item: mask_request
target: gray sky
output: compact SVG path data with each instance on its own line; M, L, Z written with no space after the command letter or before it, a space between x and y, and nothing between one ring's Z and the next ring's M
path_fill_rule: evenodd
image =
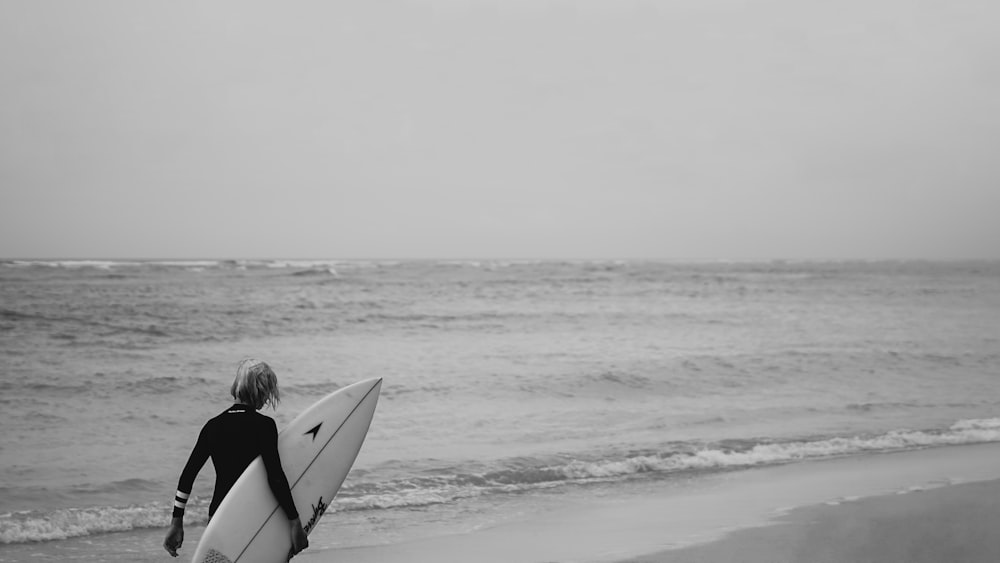
M0 257L139 258L565 257L570 258L1000 258L1000 4L992 0L644 0L400 0L154 2L6 0L0 4Z

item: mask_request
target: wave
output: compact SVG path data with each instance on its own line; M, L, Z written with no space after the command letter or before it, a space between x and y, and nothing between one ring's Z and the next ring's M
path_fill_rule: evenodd
M95 379L64 379L54 378L50 381L25 381L16 379L11 381L0 382L0 391L5 392L21 391L32 397L40 406L51 407L51 400L71 396L85 396L91 394L104 397L111 393L142 397L189 391L197 392L213 386L214 382L207 378L196 376L154 376L130 378L123 381L118 377L105 378L104 372L95 372ZM39 417L51 417L51 414L38 413ZM22 396L18 396L18 403L25 400ZM30 410L27 416L33 416Z
M309 269L295 271L291 275L295 277L315 277L313 276L338 278L341 276L334 267L328 267L309 268Z
M8 276L18 271L41 273L48 272L56 276L62 274L92 278L126 279L131 276L139 276L153 272L228 273L243 274L253 272L287 271L296 276L322 275L335 279L340 277L341 271L352 272L401 267L423 267L425 262L417 260L406 261L390 260L276 260L261 259L253 260L226 260L0 260L0 264Z
M373 324L385 324L439 328L455 327L464 328L468 325L477 325L489 327L498 327L514 319L531 318L532 312L487 310L485 311L474 311L459 313L390 313L380 312L366 313L346 318L347 323L358 325ZM552 313L549 318L569 318L573 315L561 313Z
M104 329L96 335L103 337L123 335L133 335L157 337L167 337L171 335L161 328L153 325L139 326L128 326L94 319L62 315L50 315L34 313L27 313L11 309L1 308L0 313L0 320L12 322L34 322L56 327L51 333L54 338L61 339L75 339L77 335L57 330L61 327L84 327L88 329Z
M324 271L342 268L352 270L363 270L401 267L407 269L425 270L442 269L462 269L492 271L516 268L579 268L591 270L610 270L620 268L636 262L627 260L439 260L413 259L404 260L378 259L240 259L138 260L0 260L0 265L12 269L28 269L32 268L77 271L86 270L109 271L153 269L176 269L189 271L279 269ZM656 262L639 261L647 266Z
M758 441L734 441L704 445L689 443L673 444L664 451L652 451L594 459L568 458L555 463L525 463L522 459L510 467L484 472L458 472L429 474L383 483L360 484L346 487L337 498L341 510L377 509L438 504L488 494L518 492L541 488L650 476L668 477L675 474L699 471L723 471L869 453L881 453L942 446L963 445L1000 441L1000 419L962 420L944 430L898 430L872 436L841 436L782 442Z
M304 383L281 385L282 394L289 393L287 394L310 397L324 396L344 386L343 384L335 381L327 381L316 383Z
M995 260L926 261L870 260L705 260L692 259L678 260L606 259L489 259L445 260L423 259L324 259L125 259L121 260L77 259L62 260L16 259L0 260L0 266L13 269L32 268L109 270L145 268L214 269L242 270L263 268L274 269L321 269L330 268L369 269L373 268L460 269L490 271L521 268L532 269L582 270L590 272L611 271L638 267L636 274L646 271L658 274L677 273L689 270L695 275L714 274L721 272L735 273L736 277L719 278L731 281L741 280L745 274L762 274L798 277L806 279L835 277L850 271L930 272L959 269L977 274L994 271L1000 264Z
M132 262L116 261L90 260L54 260L50 261L42 260L13 260L3 262L3 265L10 267L40 267L74 269L87 268L103 270L109 270L114 267L119 266L126 266L132 264Z
M919 403L905 402L876 402L852 403L845 406L845 410L863 412L870 412L881 409L906 409L917 408L926 406Z
M162 395L191 389L196 390L211 388L213 382L205 378L196 376L151 376L119 383L115 383L116 389L135 396Z
M159 483L149 480L138 478L127 479L108 483L99 484L87 483L75 485L71 490L75 494L97 494L114 493L118 494L125 493L133 493L155 491L160 491L162 487Z
M65 382L58 381L50 382L26 382L20 379L12 379L14 380L0 382L0 391L7 392L17 390L25 390L36 393L41 397L63 397L69 395L77 395L89 392L94 388L94 383L88 380ZM41 402L41 404L49 404L43 400L40 401L36 398L36 402Z
M517 494L565 486L582 486L593 483L642 478L663 478L695 472L715 472L871 453L882 453L945 446L1000 442L1000 418L960 420L947 428L926 430L897 430L875 435L822 437L790 441L744 440L706 444L675 442L658 451L652 450L600 457L553 456L546 458L517 458L489 467L478 464L426 469L401 478L378 480L379 469L357 470L352 474L355 480L346 485L337 496L334 506L338 511L359 511L422 507L490 495ZM51 511L25 511L0 515L0 544L39 542L136 529L164 527L169 522L170 506L168 501L140 505L60 509ZM189 503L188 521L196 524L206 522L208 499L193 498ZM141 480L131 480L116 485L144 491L157 489L156 484ZM399 462L390 462L388 469L395 474L408 469Z
M139 529L167 527L170 519L171 505L164 503L115 507L100 506L96 507L61 509L47 512L37 511L23 511L4 514L0 514L0 544L26 543L58 540ZM207 519L207 501L203 501L204 506L194 506L195 518L186 518L194 523L205 523ZM189 502L189 508L195 503Z

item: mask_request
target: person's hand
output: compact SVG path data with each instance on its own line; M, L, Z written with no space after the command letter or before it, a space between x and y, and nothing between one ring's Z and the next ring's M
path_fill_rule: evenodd
M178 556L177 550L180 549L183 543L184 533L182 523L179 519L174 519L171 524L170 528L163 543L163 546L170 555L174 557Z
M289 560L303 550L307 548L309 544L307 536L301 524L300 520L297 518L291 521L291 548L289 554Z

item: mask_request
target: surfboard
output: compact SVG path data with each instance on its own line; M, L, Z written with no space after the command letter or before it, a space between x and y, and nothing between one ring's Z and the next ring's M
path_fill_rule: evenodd
M359 452L372 420L382 381L376 378L349 385L331 393L308 408L292 421L278 436L278 452L300 519L307 534L313 530L345 479ZM263 461L259 457L248 466L219 506L201 538L193 557L193 563L272 563L287 561L290 545L290 523L270 490Z

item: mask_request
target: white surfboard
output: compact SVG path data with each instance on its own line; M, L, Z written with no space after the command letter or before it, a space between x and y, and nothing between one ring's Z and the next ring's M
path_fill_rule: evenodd
M373 416L382 381L378 378L359 382L335 391L308 408L278 434L278 450L282 465L290 486L293 499L306 533L313 529L345 479L361 447ZM242 474L215 512L200 541L193 557L193 563L275 563L286 561L291 546L289 521L270 490L262 460L258 457Z

